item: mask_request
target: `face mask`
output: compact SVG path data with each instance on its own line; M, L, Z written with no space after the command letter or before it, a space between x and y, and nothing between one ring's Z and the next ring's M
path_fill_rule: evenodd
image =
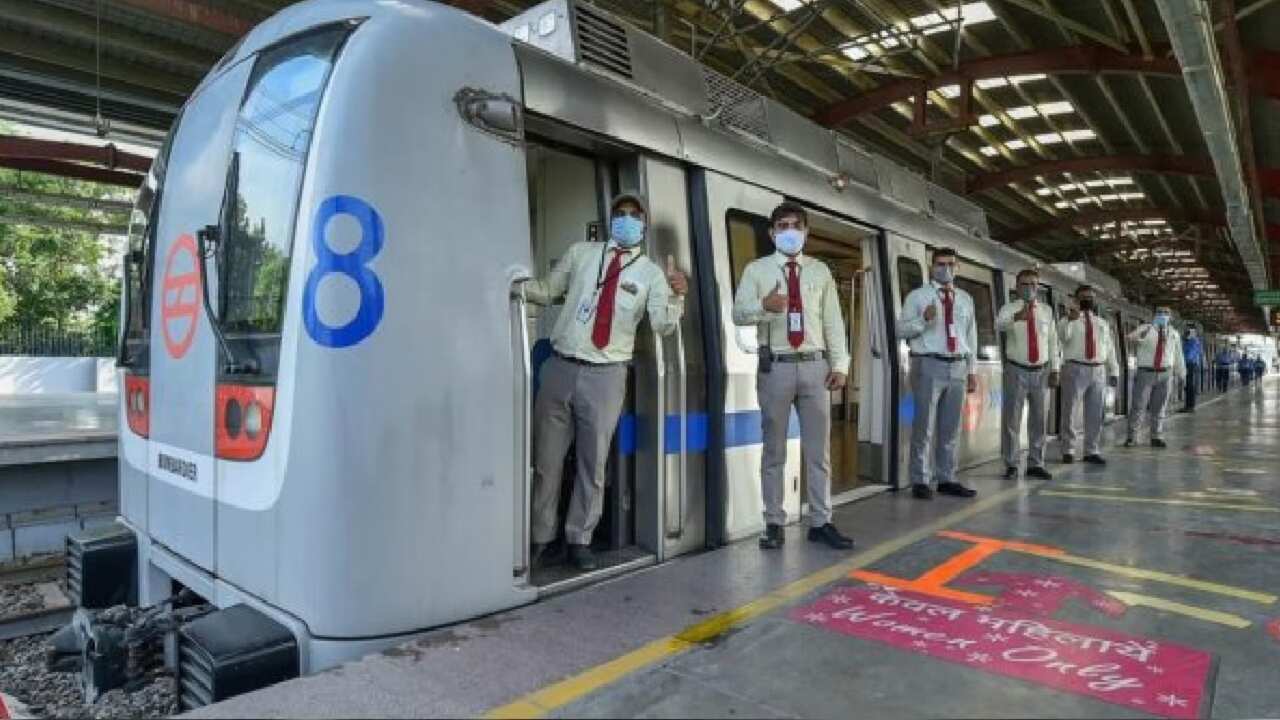
M1095 301L1092 299L1079 299L1079 305L1082 311L1093 311L1095 308Z
M636 245L644 238L645 224L642 220L629 216L624 215L612 218L610 229L611 238L619 245L623 247L631 247Z
M937 265L933 267L932 274L934 280L939 283L945 285L952 283L955 275L954 267L949 265Z
M1157 314L1154 319L1154 325L1161 328L1166 327L1169 321L1170 316L1166 314Z
M1022 300L1026 302L1031 302L1035 296L1035 289L1030 287L1019 288L1019 294Z
M1195 330L1194 329L1190 329L1189 331L1188 329L1188 337L1191 338L1195 338L1197 334Z
M785 229L787 230L776 231L773 238L776 248L785 255L793 256L801 252L806 239L806 235L805 231L797 229Z

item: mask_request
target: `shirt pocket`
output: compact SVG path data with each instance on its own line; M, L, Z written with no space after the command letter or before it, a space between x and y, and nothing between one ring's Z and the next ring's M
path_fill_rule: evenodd
M645 284L639 281L631 279L623 279L620 283L616 294L615 305L620 315L637 320L644 306L644 302L647 295L647 288Z

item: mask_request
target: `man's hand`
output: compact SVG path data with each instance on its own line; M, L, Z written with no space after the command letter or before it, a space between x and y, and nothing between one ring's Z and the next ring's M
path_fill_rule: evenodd
M847 381L847 376L843 373L833 371L828 373L826 380L826 388L831 391L838 390L846 386Z
M1068 310L1068 318L1070 321L1074 321L1080 318L1081 312L1077 307L1073 307Z
M1118 387L1119 380L1118 376L1112 376L1108 378L1108 383L1110 387L1114 388Z
M1028 308L1030 308L1032 304L1028 303L1024 304L1023 308L1016 313L1013 317L1014 321L1023 322L1027 319L1028 312Z
M1057 388L1060 383L1060 373L1057 371L1051 371L1049 375L1048 380L1049 387L1053 388Z
M779 281L771 292L762 300L762 306L766 311L778 313L786 311L788 306L788 300L786 296L781 293L781 282Z
M976 374L969 374L967 377L967 393L974 394L978 392L978 380Z
M931 304L926 307L923 313L923 317L926 324L932 324L937 316L937 310L935 305Z
M1150 326L1147 326L1140 335L1140 339L1145 340L1148 336L1150 334L1151 328Z
M673 256L668 255L666 259L666 278L672 292L678 296L684 296L688 290L688 281L686 276L683 272L676 269Z

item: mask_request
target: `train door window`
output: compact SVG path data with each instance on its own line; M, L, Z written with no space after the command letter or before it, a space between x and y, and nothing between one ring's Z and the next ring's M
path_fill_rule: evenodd
M995 325L994 298L992 289L990 284L964 277L956 277L956 286L970 295L973 301L978 340L977 357L982 360L996 360L999 346Z
M913 259L905 257L899 257L897 261L897 270L900 294L900 300L904 303L908 294L913 290L922 286L924 281L923 271L919 262Z
M730 263L733 269L732 280L734 292L748 264L758 258L771 254L774 250L772 241L768 234L769 220L765 217L737 210L729 210L726 216L729 244Z
M344 25L311 32L262 51L256 59L234 132L233 151L221 221L226 240L219 246L218 279L220 322L237 360L267 377L274 377L278 368L280 339L299 194L317 113L335 58L351 29Z

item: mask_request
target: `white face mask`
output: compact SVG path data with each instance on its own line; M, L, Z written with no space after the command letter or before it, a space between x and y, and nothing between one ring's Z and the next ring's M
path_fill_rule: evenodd
M806 234L804 230L792 228L775 232L773 239L777 249L784 254L790 256L794 256L801 252L805 242Z

